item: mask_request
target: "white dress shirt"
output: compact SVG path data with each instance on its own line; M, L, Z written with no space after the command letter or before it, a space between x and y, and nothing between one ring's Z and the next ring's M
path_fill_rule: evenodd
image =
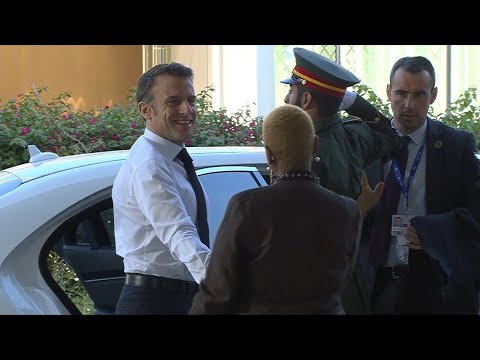
M181 149L179 145L160 137L145 128L145 133L133 145L114 182L112 193L116 247L116 253L124 258L124 269L126 273L140 273L190 281L195 280L198 284L202 278L209 259L210 249L201 242L194 223L197 211L195 194L180 160L175 158ZM208 200L205 196L208 209Z
M408 208L406 207L404 194L401 192L396 214L403 215L426 215L425 191L426 173L426 165L427 147L425 144L417 170L411 181L408 194ZM407 184L412 166L418 151L426 138L427 122L426 120L423 125L409 135L412 141L408 145L408 158L406 166L404 178L405 184ZM397 236L391 236L391 241L387 263L384 265L388 267L395 265L408 263L408 246L397 244ZM384 166L384 174L386 176L391 164L391 160ZM405 135L397 130L397 132L400 136ZM393 119L392 126L393 127Z

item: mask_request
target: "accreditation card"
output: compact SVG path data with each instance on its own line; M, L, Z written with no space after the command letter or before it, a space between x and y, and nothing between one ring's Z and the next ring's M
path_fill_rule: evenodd
M397 241L398 245L407 245L408 243L407 239L405 238L405 234L407 230L407 228L410 224L410 219L418 215L392 215L392 222L391 235L393 235L397 237Z

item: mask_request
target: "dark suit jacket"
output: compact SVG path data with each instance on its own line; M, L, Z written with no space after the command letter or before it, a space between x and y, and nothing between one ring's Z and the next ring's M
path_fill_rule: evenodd
M244 191L234 196L229 203L224 219L219 229L205 277L201 282L199 291L194 300L190 313L196 314L343 314L340 298L343 287L351 275L357 252L362 223L360 211L355 201L332 192L311 181L299 180L286 180L270 186Z
M480 274L480 233L478 225L480 220L480 164L474 154L477 150L475 140L472 134L452 128L434 120L427 119L426 188L425 196L427 215L413 218L411 222L415 228L430 262L429 273L439 278L447 277L450 289L453 285L457 294L455 298L447 294L451 308L446 312L476 312L476 299L471 298L474 279L472 274ZM365 256L368 256L368 242L370 234L369 230L375 216L374 211L366 218L360 261L363 266L367 266ZM382 162L378 161L368 168L366 172L372 186L383 179ZM465 296L470 296L470 300L465 305ZM462 284L463 290L459 290L458 283ZM374 285L371 278L368 286ZM469 288L464 287L467 283Z

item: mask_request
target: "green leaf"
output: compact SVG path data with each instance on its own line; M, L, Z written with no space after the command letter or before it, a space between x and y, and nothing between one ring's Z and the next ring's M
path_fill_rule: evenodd
M10 141L10 146L17 145L23 148L27 148L28 144L26 140L24 138L16 137Z

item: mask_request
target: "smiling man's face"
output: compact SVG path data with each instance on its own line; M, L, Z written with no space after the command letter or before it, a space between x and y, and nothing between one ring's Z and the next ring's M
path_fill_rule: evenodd
M149 104L143 102L139 104L139 109L146 121L146 127L156 134L181 146L185 140L191 138L196 119L196 98L193 86L192 80L187 77L168 75L158 75L155 80L155 84L152 89L153 102Z

